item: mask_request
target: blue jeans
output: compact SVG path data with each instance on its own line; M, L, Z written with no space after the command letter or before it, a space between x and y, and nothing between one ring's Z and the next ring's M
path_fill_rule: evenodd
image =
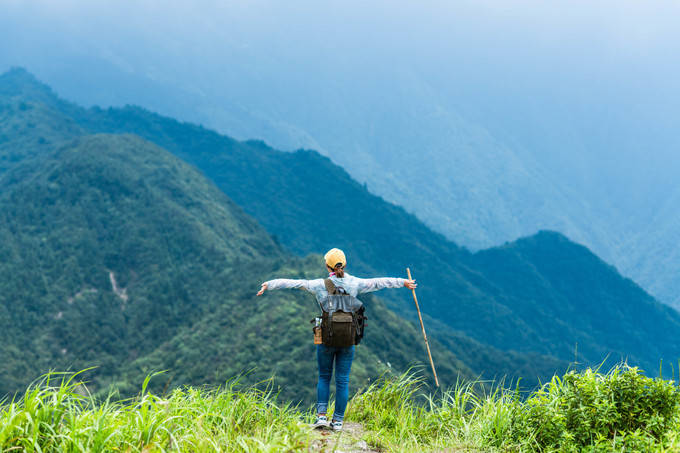
M328 407L328 403L330 392L330 382L333 371L333 366L335 361L335 375L336 389L335 410L332 419L339 421L343 420L349 396L349 377L355 349L355 346L345 347L330 347L322 344L317 346L317 356L319 375L317 390L317 414L326 413Z

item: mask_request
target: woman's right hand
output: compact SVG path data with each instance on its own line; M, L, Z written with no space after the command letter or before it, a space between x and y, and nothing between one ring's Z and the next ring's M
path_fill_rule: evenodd
M260 296L266 291L268 286L266 282L264 283L262 283L261 288L256 295L256 296Z
M415 289L417 286L415 280L405 280L404 283L404 287L408 288L409 289Z

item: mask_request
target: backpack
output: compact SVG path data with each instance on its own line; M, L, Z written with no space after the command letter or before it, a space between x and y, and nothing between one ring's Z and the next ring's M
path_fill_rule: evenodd
M359 300L336 287L330 279L325 279L324 282L329 295L320 302L322 313L322 341L324 345L336 347L348 347L354 345L358 345L363 337L365 324L367 319L364 315L365 306Z

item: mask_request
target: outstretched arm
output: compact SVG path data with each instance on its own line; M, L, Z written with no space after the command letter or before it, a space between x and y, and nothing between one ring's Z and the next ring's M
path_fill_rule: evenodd
M260 290L258 291L257 296L262 295L266 290L285 289L290 289L299 288L314 293L320 288L324 287L323 279L308 280L300 279L275 279L263 283Z
M358 279L359 283L359 293L363 293L375 291L385 288L393 288L406 287L410 289L415 289L417 285L415 281L402 278L398 278L382 277L384 278Z

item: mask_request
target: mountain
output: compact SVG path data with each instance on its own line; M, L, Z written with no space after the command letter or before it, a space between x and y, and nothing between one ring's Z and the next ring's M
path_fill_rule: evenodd
M64 117L42 103L18 101L0 104L9 121L5 122L6 151L16 157L16 162L0 176L2 287L0 323L4 358L0 371L0 394L9 394L25 386L30 380L51 369L80 369L97 364L98 369L90 374L92 388L102 392L112 384L125 395L135 391L147 373L168 369L167 377L157 378L151 386L160 390L167 384L219 384L239 373L251 371L247 378L254 383L274 375L283 397L309 402L316 373L308 321L316 312L312 297L301 293L280 291L257 299L253 296L261 281L278 276L319 277L321 257L315 256L302 261L289 255L259 225L198 172L163 149L132 135L82 135L82 128L62 128ZM354 365L354 385L360 385L388 370L402 371L422 361L425 353L416 324L397 316L377 298L366 297L371 324ZM442 381L452 383L460 376L470 378L487 373L489 368L501 375L513 375L520 369L526 377L544 375L565 365L547 356L538 367L527 357L497 350L457 333L444 333L432 343ZM30 121L36 121L43 141L26 141ZM73 131L77 138L63 139Z
M146 374L167 368L169 376L156 379L152 387L161 389L169 380L174 384L219 384L236 375L254 369L246 378L255 383L274 375L284 398L310 401L315 377L315 364L309 319L316 314L313 297L297 292L276 292L259 299L253 296L260 282L275 275L318 275L321 258L316 256L303 261L288 255L256 222L196 170L160 148L133 135L87 135L56 145L54 150L20 163L0 177L0 218L2 288L0 326L4 360L0 368L0 393L7 394L20 389L34 378L51 369L82 369L96 364L99 368L90 374L93 389L104 392L111 384L124 394L134 393ZM355 365L355 385L360 385L392 368L402 371L422 361L424 352L416 325L392 313L378 298L366 298L371 324ZM496 368L511 372L513 358L466 338L458 339L448 336L449 348L433 343L439 359L439 372L445 382L477 375L452 352L456 349L475 350L499 363ZM482 370L478 359L468 363Z
M2 127L4 155L12 155L1 183L9 188L57 165L46 164L76 140L113 140L115 149L132 140L127 152L138 156L122 171L99 171L83 180L73 180L73 188L108 181L100 176L149 171L161 165L147 155L170 157L164 149L195 166L274 236L268 239L255 232L258 251L275 250L275 263L253 250L247 260L237 257L239 265L216 258L214 264L185 264L198 272L175 297L185 300L197 286L205 296L190 305L205 308L167 324L172 326L170 333L139 344L144 350L115 363L125 367L122 375L107 374L101 385L114 381L124 386L151 369L172 368L175 383L200 381L208 375L223 377L249 364L249 351L257 351L260 318L248 319L234 315L234 306L246 304L261 280L280 274L318 276L316 268L297 264L278 244L302 256L336 246L348 251L350 272L391 275L410 265L420 283L419 296L433 342L433 353L445 376L463 375L545 377L576 357L582 363L600 362L609 353L613 361L624 356L654 372L660 358L672 362L679 356L674 338L680 330L679 314L661 305L586 249L555 233L543 233L503 247L473 254L430 230L412 215L372 194L331 161L313 151L279 152L258 141L240 142L198 126L178 122L133 106L122 109L84 109L51 96L33 99L31 93L47 90L27 73L13 73L14 90L4 89L0 109L19 126ZM424 352L418 342L417 321L407 291L381 293L388 305L399 314L393 321L387 308L375 308L387 331L411 332L389 348L388 334L369 335L366 341L367 353L403 368ZM114 269L102 257L95 266L83 260L84 269L105 268L95 289L114 288L108 272L113 272L119 292L126 287L134 269ZM178 214L160 211L153 227L114 235L154 243L164 236L150 233ZM54 114L54 124L41 126L41 139L24 146L26 122L36 111L46 118ZM213 193L217 189L204 180L166 191L195 207L193 187L201 187L200 192ZM236 287L226 286L224 278L214 279L222 270L238 268L254 280L240 278ZM248 342L236 341L222 325L254 326L245 335ZM215 238L227 233L211 232L216 221L213 213L202 226L192 228ZM198 256L187 253L175 258L149 254L153 261L174 264ZM125 194L124 203L136 192L121 181L110 184L113 192ZM37 195L38 204L25 198L20 204L42 212L41 205L55 200ZM303 335L309 315L284 329ZM145 218L150 202L141 205L131 204L135 218ZM61 293L66 300L85 288L74 283ZM154 181L168 184L184 177L160 173ZM51 259L54 267L64 256L51 251L33 262ZM29 238L26 250L38 250L44 235ZM271 349L280 360L286 360L285 342ZM91 240L86 247L74 241L71 248L109 248ZM201 302L221 298L233 301L222 306ZM194 252L213 247L208 240L192 248ZM42 281L43 275L27 274L22 281ZM272 293L273 300L299 300L287 295ZM100 202L94 197L86 211L98 211ZM381 368L376 366L357 376L368 377ZM657 324L637 323L641 316ZM73 216L65 212L53 217L66 219ZM17 281L7 297L20 290ZM225 366L209 368L216 359ZM300 355L294 355L291 363L300 364ZM65 178L82 172L64 171ZM168 281L158 293L173 287ZM153 247L162 251L170 242ZM176 276L171 282L184 281L184 276ZM33 231L30 225L15 231ZM49 182L39 189L50 192ZM299 336L299 344L305 344L307 337ZM392 358L380 353L391 350ZM203 218L192 215L186 221ZM254 364L262 359L255 353ZM191 368L178 368L191 362Z
M631 275L637 275L652 294L658 294L664 302L668 302L673 307L680 309L680 279L668 279L668 274L676 275L677 264L680 260L680 248L668 244L677 244L680 238L680 188L666 195L666 200L649 213L645 225L641 227L639 232L627 239L621 248L621 254L626 256L626 263L622 270Z
M428 303L425 312L442 323L496 348L553 355L563 360L573 359L576 343L584 361L599 362L609 353L615 359L627 357L649 369L655 369L659 359L674 360L678 353L672 335L680 326L678 313L661 305L583 247L577 247L561 235L540 234L531 242L542 252L525 256L521 264L536 271L524 274L510 287L497 272L498 268L514 269L518 264L513 254L496 254L493 260L483 260L484 253L472 254L430 230L413 216L373 195L332 162L312 151L280 153L259 142L241 143L191 125L183 125L136 108L93 110L79 122L84 126L117 133L133 132L158 143L200 168L224 191L258 220L287 247L300 254L314 253L337 245L349 252L355 268L364 272L391 273L395 267L411 266L422 285L420 292ZM647 325L634 337L622 334L618 313L622 311L631 314L648 313L647 317L660 321L660 329ZM574 268L563 267L565 280L551 282L545 266L552 260L560 264L565 255L591 270L590 275L580 273L569 279ZM410 307L410 302L402 300L395 307ZM572 326L566 330L556 327L562 324ZM533 292L535 287L545 288L537 294ZM592 332L592 325L597 325L600 331ZM564 306L570 307L565 318Z
M3 361L2 393L16 389L38 374L53 368L81 368L97 363L103 375L111 374L123 361L136 359L154 345L172 335L184 323L196 321L208 307L221 301L217 278L232 279L241 263L283 258L283 252L258 224L188 165L147 142L132 136L87 136L59 146L57 150L20 164L2 176L1 216L2 256L2 343L9 346L11 359Z
M677 330L678 314L675 310L656 301L631 280L623 279L615 268L605 263L585 247L574 243L558 233L545 232L498 247L478 252L472 258L493 282L500 294L523 294L512 301L512 309L524 319L543 319L542 323L533 323L532 328L537 330L538 337L547 339L565 336L572 339L572 345L547 341L543 350L561 358L575 352L586 357L604 357L608 354L615 354L614 359L639 363L652 351L659 359L674 360L678 352L673 352L676 347L667 332ZM646 366L650 369L653 364L649 362ZM634 337L633 342L625 337Z
M680 330L680 314L660 304L584 247L578 246L559 234L545 233L502 247L473 254L429 229L412 215L374 195L328 159L312 151L282 153L258 141L240 142L201 127L169 119L136 107L117 109L83 109L52 96L46 104L29 93L45 91L32 86L38 82L26 74L16 73L13 77L24 81L15 85L29 87L14 89L13 102L37 102L71 118L84 131L91 133L136 134L158 145L197 167L224 192L256 219L284 246L301 255L322 251L334 245L345 249L350 257L350 268L358 273L394 274L396 270L410 265L421 285L419 292L424 302L423 309L437 332L457 331L480 343L500 350L549 355L564 361L572 360L577 347L579 360L592 363L602 361L608 354L614 359L626 357L650 370L656 370L659 359L674 361L679 353L674 337ZM412 305L403 291L400 296L385 294L392 307L408 315ZM640 316L657 322L655 326L639 322Z

